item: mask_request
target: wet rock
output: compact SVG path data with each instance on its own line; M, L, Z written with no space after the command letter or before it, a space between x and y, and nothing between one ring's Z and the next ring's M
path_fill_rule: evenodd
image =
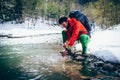
M107 75L107 72L103 70L99 71L103 74Z
M90 69L91 68L95 68L94 64L90 63L92 64L89 64Z
M111 73L111 77L112 76L120 77L118 71L115 71Z
M113 65L109 64L104 64L103 66L103 70L108 71L114 71L115 69Z
M106 77L99 80L114 80L110 78L110 77Z
M116 69L118 70L118 73L120 73L120 69Z
M84 79L79 79L82 80L93 80L90 78L86 78Z
M119 78L120 77L120 73L118 73Z
M97 67L103 67L104 63L105 62L99 61L97 62L96 62L93 64Z

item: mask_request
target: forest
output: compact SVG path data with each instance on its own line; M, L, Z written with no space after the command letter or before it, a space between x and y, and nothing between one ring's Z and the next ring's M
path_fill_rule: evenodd
M42 18L43 22L45 20L52 20L56 21L60 18L59 17L64 15L67 16L70 11L73 10L79 10L85 14L89 19L91 22L96 24L101 27L101 28L106 29L110 27L115 25L120 24L120 0L0 0L0 23L3 23L7 21L16 21L17 23L21 23L25 21L26 18L34 18L36 20L40 18Z

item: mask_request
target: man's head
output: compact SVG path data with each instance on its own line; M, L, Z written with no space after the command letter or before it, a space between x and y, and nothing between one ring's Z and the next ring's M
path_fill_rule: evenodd
M68 24L68 20L67 22L68 18L66 17L60 17L59 21L58 19L59 24L60 24L65 28L67 28Z

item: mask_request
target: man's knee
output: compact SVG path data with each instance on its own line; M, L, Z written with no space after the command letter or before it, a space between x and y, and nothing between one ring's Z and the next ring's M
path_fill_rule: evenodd
M90 41L90 37L88 35L84 34L80 36L80 42L83 44L85 44L89 42Z
M64 30L63 29L62 34L66 34L66 30Z

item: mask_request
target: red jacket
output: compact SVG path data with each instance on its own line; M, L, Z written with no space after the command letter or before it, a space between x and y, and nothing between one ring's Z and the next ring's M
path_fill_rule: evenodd
M66 32L67 32L67 40L69 41L68 45L71 46L73 46L75 42L80 36L82 34L87 34L88 33L86 29L82 24L79 20L78 22L75 18L70 18L68 19L69 27Z

